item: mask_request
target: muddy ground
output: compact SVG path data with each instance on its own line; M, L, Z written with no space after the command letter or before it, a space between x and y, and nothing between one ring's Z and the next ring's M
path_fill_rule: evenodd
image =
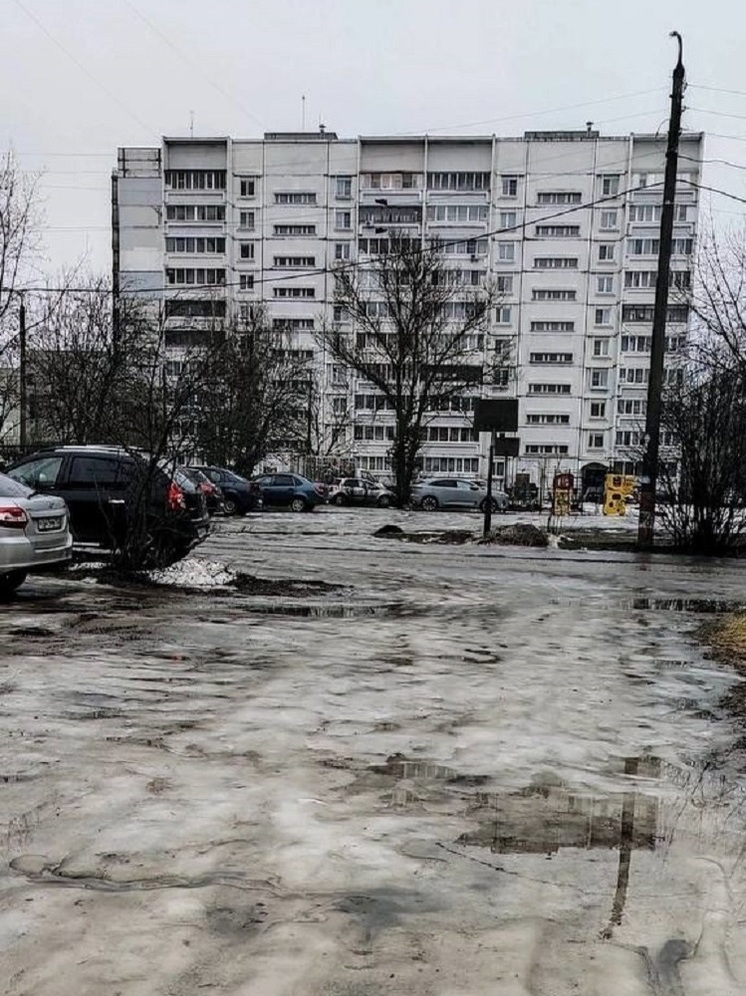
M33 580L0 614L0 829L3 852L0 900L1 992L15 996L196 996L203 993L261 996L527 996L729 996L746 993L746 749L744 719L732 709L737 673L708 658L696 635L704 618L746 600L743 565L660 556L394 542L371 534L384 523L431 531L436 517L413 513L322 510L312 515L270 514L223 522L197 555L265 580L257 586L202 592L101 584L89 577ZM479 528L478 516L438 515L437 527Z

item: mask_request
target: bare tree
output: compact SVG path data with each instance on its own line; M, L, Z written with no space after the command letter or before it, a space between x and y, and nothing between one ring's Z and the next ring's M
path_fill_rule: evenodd
M199 417L195 426L195 444L207 462L233 467L241 474L250 476L267 455L281 451L306 451L308 443L309 408L312 380L312 352L296 347L289 331L271 326L263 309L256 309L251 316L228 324L218 346L211 353L199 400Z
M21 283L32 275L32 267L40 249L39 211L37 193L38 177L27 174L20 167L12 151L7 151L0 159L0 438L11 434L16 429L19 399L19 387L17 373L20 294Z
M496 361L493 352L485 349L495 295L489 286L474 287L466 281L467 271L447 269L444 256L437 246L424 248L408 240L390 240L389 251L374 258L366 268L341 265L336 272L335 301L349 321L325 326L318 337L334 359L377 388L393 416L392 462L398 504L407 504L423 441L423 430L438 408L451 407L467 390L480 388Z

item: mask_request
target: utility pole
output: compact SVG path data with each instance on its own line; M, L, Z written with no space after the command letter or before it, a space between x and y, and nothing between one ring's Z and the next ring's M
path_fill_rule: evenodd
M19 444L24 451L27 444L27 353L26 316L25 301L21 294L19 313Z
M654 540L656 488L658 471L666 324L667 315L679 141L685 76L682 39L679 33L674 31L670 34L678 41L678 60L674 69L661 216L659 250L648 388L644 454L641 481L638 543L641 548L652 548Z

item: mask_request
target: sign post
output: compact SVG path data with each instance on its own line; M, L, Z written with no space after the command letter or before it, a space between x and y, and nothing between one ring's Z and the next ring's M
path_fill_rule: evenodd
M504 456L517 455L519 441L515 438L505 438L506 433L516 432L518 427L518 399L478 399L475 404L474 427L476 433L490 432L490 443L488 460L487 493L484 505L483 537L487 538L491 528L494 461L496 453ZM500 440L496 439L500 432Z

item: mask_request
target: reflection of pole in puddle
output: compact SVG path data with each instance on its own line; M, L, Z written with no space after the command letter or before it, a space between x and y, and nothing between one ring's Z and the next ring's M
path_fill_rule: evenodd
M621 924L627 896L634 834L636 793L632 791L624 793L621 815L619 857L616 888L609 923L600 934L603 939L610 939L613 934L613 928ZM637 775L639 758L625 758L624 775Z

